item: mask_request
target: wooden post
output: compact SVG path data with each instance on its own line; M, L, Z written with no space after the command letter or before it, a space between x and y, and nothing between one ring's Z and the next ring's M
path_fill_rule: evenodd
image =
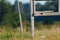
M23 30L22 21L21 14L20 10L21 12L20 6L18 0L16 0L16 5L15 3L16 7L16 11L19 15L20 25L20 30L23 35Z
M32 16L34 17L35 9L35 1L34 3L35 0L32 1L32 2L33 14Z
M60 0L58 0L59 2L58 1L59 5L58 4L59 7L59 14L60 12Z
M34 37L34 11L33 6L33 2L34 1L30 0L30 4L31 8L30 7L31 11L31 36Z

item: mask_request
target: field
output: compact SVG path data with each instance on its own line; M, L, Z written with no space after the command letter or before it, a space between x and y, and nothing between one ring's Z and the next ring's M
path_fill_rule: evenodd
M0 26L0 40L60 40L60 22L55 22L57 23L49 24L45 24L39 23L35 24L35 31L34 29L35 34L33 38L31 37L30 30L30 26L25 24L24 22L24 32L22 36L20 32L20 27L14 28L7 26ZM26 26L25 27L25 25L26 25Z

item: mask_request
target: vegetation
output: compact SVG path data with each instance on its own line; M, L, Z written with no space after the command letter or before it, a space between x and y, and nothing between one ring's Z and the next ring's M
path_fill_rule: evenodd
M1 14L0 18L1 22L0 20L0 24L4 25L8 25L14 27L12 26L17 26L18 24L19 19L18 14L14 11L12 11L12 6L11 8L12 5L11 4L6 2L6 0L0 2L1 6L0 4L1 8L0 6L0 16Z
M15 28L4 26L0 26L0 40L44 40L42 39L47 40L60 40L59 36L60 38L60 22L56 22L53 24L49 25L45 25L42 23L37 24L37 27L35 24L35 31L34 29L35 34L33 39L31 38L30 33L30 27L28 26L29 27L25 26L24 29L24 35L22 36L20 32L20 28L19 27ZM47 28L50 27L52 28ZM38 28L39 28L39 29L38 30ZM27 32L27 30L28 30L28 31Z

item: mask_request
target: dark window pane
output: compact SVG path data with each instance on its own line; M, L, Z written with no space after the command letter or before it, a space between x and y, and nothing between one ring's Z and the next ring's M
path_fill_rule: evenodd
M60 2L56 1L35 1L35 5L36 11L49 11L53 10L54 12L58 12L58 3Z

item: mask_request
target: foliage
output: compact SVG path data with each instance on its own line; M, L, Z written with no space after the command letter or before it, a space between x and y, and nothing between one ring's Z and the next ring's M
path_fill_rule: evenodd
M0 23L6 25L13 26L11 27L16 27L19 23L19 18L18 14L17 14L14 9L16 8L13 9L14 11L12 11L12 9L13 6L5 0L6 1L1 1L0 4Z

